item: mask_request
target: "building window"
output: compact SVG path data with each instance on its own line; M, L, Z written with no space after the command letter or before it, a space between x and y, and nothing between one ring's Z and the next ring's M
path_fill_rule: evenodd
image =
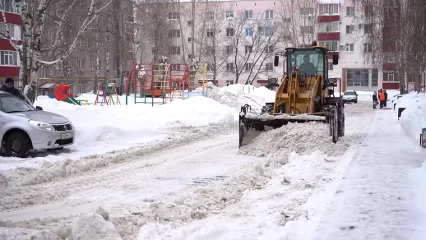
M346 34L352 34L355 28L355 26L353 25L346 25Z
M251 45L247 45L249 46L245 46L245 54L252 53L253 50L253 46Z
M1 33L6 36L11 37L9 38L14 38L14 32L15 28L13 24L1 23L0 24L0 32ZM4 38L1 34L0 35L0 39ZM9 31L9 35L8 33ZM3 0L0 0L1 1Z
M245 18L248 19L252 19L253 17L253 11L251 10L245 10Z
M206 53L207 54L214 54L215 52L215 48L212 46L206 46L206 51L205 49Z
M265 53L272 53L274 48L273 46L266 46L265 49Z
M232 80L226 80L226 84L229 85L235 84L234 83L234 81Z
M245 28L245 35L248 36L253 36L253 29L251 28Z
M334 68L334 66L332 62L328 62L328 70L332 71Z
M235 32L233 28L227 28L226 31L226 36L234 36Z
M338 15L339 13L339 4L320 4L319 7L319 14L322 15Z
M320 23L319 28L319 32L338 32L340 31L339 27L339 23L337 22L332 22L330 23Z
M14 51L0 51L0 65L7 66L17 66L18 52Z
M373 50L372 44L370 43L364 43L364 52L372 52Z
M226 11L226 18L233 18L234 17L233 12L232 10L228 10L230 11Z
M180 19L180 15L179 12L172 12L168 13L168 19L173 20L175 20Z
M284 41L291 41L292 39L291 35L289 33L282 35L283 42Z
M169 49L170 54L173 55L180 55L180 46L171 46Z
M303 16L313 15L314 13L314 8L301 8L300 10L300 14Z
M188 21L187 20L187 25L190 26L192 25L192 20Z
M372 72L372 86L374 86L374 87L378 86L378 69L373 69Z
M372 34L373 32L373 24L365 24L364 27L364 34Z
M245 65L245 69L246 71L250 71L253 67L253 63L246 63Z
M263 29L263 35L266 36L272 36L273 35L273 31L272 28L268 27L267 27Z
M354 17L355 15L355 7L353 6L348 6L350 7L346 7L346 16L350 17Z
M369 70L367 69L348 69L347 72L347 86L359 86L368 87L369 85Z
M312 26L301 26L301 33L304 34L313 34L314 32L314 27Z
M188 40L188 42L191 42L192 40L193 39L189 37Z
M3 11L8 12L12 12L16 13L17 12L16 10L14 1L10 0L0 0L0 10Z
M233 52L234 47L232 46L226 46L226 53L228 54L232 54Z
M207 37L213 37L214 35L213 29L207 29Z
M272 71L273 69L273 63L266 63L265 66L265 70L268 71Z
M388 73L388 79L386 79L390 82L391 82L395 81L394 74L395 73Z
M80 70L84 70L84 59L77 59L77 63L79 71Z
M285 17L281 19L283 20L282 21L285 23L291 23L291 18Z
M346 46L346 51L349 52L354 52L354 44L352 43L347 43Z
M90 63L89 66L90 64L89 68L90 70L94 70L96 67L95 60L94 59L90 59Z
M169 30L169 38L177 37L178 39L180 36L180 30Z
M266 10L265 14L265 18L268 19L273 19L273 10Z
M213 20L214 18L214 12L207 12L207 19L209 20Z
M338 47L339 43L338 41L319 41L319 46L322 46L327 48L328 50L333 51L339 51Z
M234 70L234 64L232 63L227 63L226 66L226 71L231 72Z

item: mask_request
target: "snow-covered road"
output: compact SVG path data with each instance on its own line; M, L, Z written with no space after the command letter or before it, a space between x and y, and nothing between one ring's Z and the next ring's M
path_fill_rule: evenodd
M209 139L145 154L139 154L137 158L123 160L118 152L113 157L121 160L104 162L87 158L87 165L81 165L76 172L66 164L78 164L77 160L61 165L48 165L35 170L9 172L10 185L0 197L0 229L0 234L8 228L17 227L33 229L45 229L57 233L58 228L71 229L73 221L78 214L95 210L100 206L110 213L110 219L123 239L277 239L294 234L296 224L305 224L304 233L314 230L313 223L321 214L322 209L335 192L333 189L353 157L359 144L371 123L374 113L370 103L360 103L346 105L346 136L334 146L330 139L322 139L321 145L313 154L301 152L278 159L261 158L242 154L238 152L236 131L223 133ZM317 201L309 206L310 196L322 195L325 200ZM339 154L329 157L327 151L337 152L331 148L339 148ZM300 149L306 150L311 147L308 143Z

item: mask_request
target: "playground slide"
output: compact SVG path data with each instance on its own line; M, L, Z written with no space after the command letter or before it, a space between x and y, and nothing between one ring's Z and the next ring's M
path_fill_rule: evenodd
M63 101L74 105L81 105L80 102L81 101L79 101L74 98L69 96L70 97L68 97Z

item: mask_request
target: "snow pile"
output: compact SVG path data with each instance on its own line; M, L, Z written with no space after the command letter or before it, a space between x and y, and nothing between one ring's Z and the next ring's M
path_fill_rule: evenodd
M251 105L252 109L257 112L260 112L261 108L268 102L274 102L275 98L275 91L272 91L264 87L259 87L259 88L249 85L236 84L225 87L217 87L213 85L209 84L208 88L208 97L213 99L223 104L231 107L237 109L239 112L242 105L248 104ZM201 90L199 88L197 91Z
M413 93L407 94L402 97L396 101L395 114L397 114L398 108L407 108L401 113L400 123L402 127L405 132L411 139L417 143L419 142L419 136L422 130L422 128L426 128L426 93L417 93Z
M340 139L336 144L332 142L332 138L329 135L329 125L324 123L315 122L299 123L289 123L279 128L267 131L254 138L252 143L249 144L240 148L240 153L249 155L260 156L267 156L278 161L292 152L302 155L308 155L318 150L332 156L339 156L343 154L350 145L351 144L345 142L344 139Z
M99 154L128 148L138 146L156 141L161 141L165 139L171 128L192 127L206 126L214 124L234 124L238 117L238 112L228 106L223 105L209 98L198 96L185 100L177 100L167 104L154 106L142 104L136 105L97 106L90 105L80 106L67 103L41 96L37 100L34 105L43 107L43 110L59 114L66 117L73 123L76 133L75 140L75 144L67 148L59 154L55 156L49 156L48 161L54 161L71 157L76 158L95 154ZM7 169L14 168L18 162L12 158L5 158L1 161L0 169ZM32 167L40 165L40 161L47 160L40 155L34 154L34 158L27 161L22 166Z

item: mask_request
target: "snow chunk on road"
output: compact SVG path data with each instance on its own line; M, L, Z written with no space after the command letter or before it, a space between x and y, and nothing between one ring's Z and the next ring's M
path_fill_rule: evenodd
M335 144L329 135L329 125L327 124L315 122L309 122L305 123L289 123L280 128L270 130L262 133L254 139L252 143L241 147L240 153L257 156L266 156L282 162L282 158L293 152L303 155L311 154L317 150L331 156L339 156L344 154L344 153L350 145L341 139Z
M72 231L72 239L87 240L99 239L108 240L120 240L122 239L112 223L105 220L102 216L95 212L92 212L79 215L73 224Z
M32 229L20 228L6 228L0 227L0 239L17 240L62 240L58 236L48 231L41 231Z
M258 88L250 85L234 84L236 85L230 85L226 87L217 87L213 85L209 85L208 97L213 99L223 104L231 107L240 111L241 106L248 104L256 111L259 112L266 102L274 102L275 96L275 92L263 87Z

